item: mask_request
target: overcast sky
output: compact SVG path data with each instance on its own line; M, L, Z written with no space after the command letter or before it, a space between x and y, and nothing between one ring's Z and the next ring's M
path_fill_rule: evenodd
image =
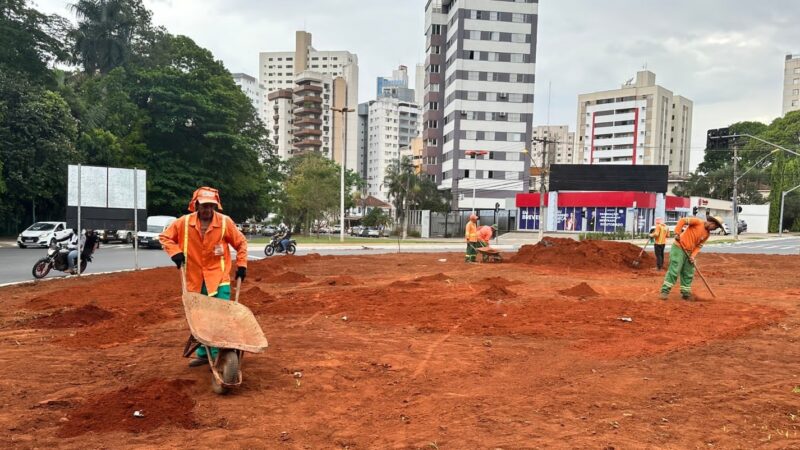
M667 0L540 0L534 124L575 124L577 97L580 93L617 88L645 66L657 74L657 83L694 101L692 168L701 161L706 130L742 120L770 121L780 115L784 60L786 53L800 53L800 1L796 0ZM175 34L185 34L213 52L231 72L244 72L257 77L258 52L293 50L295 30L304 29L312 33L315 47L320 50L346 50L358 54L360 69L359 102L375 97L375 77L389 74L399 64L408 65L413 78L413 67L424 59L424 0L143 0L154 13L153 21ZM36 0L41 10L68 16L65 0ZM552 84L551 101L548 109L548 83Z

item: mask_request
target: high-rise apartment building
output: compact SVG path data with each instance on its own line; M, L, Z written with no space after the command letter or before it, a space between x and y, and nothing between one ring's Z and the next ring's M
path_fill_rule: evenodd
M248 98L257 112L260 119L266 124L267 122L266 110L265 106L267 99L266 89L256 80L256 78L244 73L233 73L232 75L234 83L238 86Z
M619 89L579 95L576 137L576 146L580 154L576 162L589 164L668 165L670 176L682 177L689 173L693 104L691 100L673 93L655 83L656 76L653 72L644 70L637 73L635 80L631 79Z
M312 45L312 34L302 31L297 31L294 51L259 53L259 80L268 92L270 105L267 105L268 128L288 129L293 134L298 128L298 118L294 116L299 112L304 119L301 132L304 136L294 136L286 141L275 135L279 154L287 156L302 151L314 150L319 151L338 162L342 161L342 152L346 148L346 168L357 169L357 116L355 109L358 103L358 60L356 55L346 51L318 51ZM287 115L273 114L275 108L282 109L282 100L289 100L276 93L283 90L301 88L303 92L293 94L291 112ZM355 110L344 115L331 109L343 107ZM341 143L346 140L346 146Z
M418 136L421 117L421 112L417 104L390 97L380 97L376 100L368 102L366 133L366 173L367 193L382 200L387 201L389 188L385 182L385 173L390 164L399 161L401 148L410 147L412 140Z
M436 181L441 190L452 190L454 207L461 209L493 209L496 203L503 205L518 192L528 192L530 160L527 152L531 139L538 14L537 0L475 0L471 1L445 0L428 0L426 7L425 27L426 43L424 118L424 132L423 171ZM476 191L474 203L472 197L473 187Z
M784 116L788 112L800 110L800 55L787 54L785 60L783 99L783 105L782 112Z
M575 133L569 131L568 125L556 125L552 126L538 126L534 127L532 135L534 140L531 146L531 167L530 172L531 178L530 185L532 190L538 190L540 185L540 176L542 166L547 167L551 164L574 164L576 152L574 150L574 145ZM550 142L544 143L536 139L545 139Z
M397 98L403 101L411 102L415 102L415 93L413 89L409 89L408 84L409 84L407 67L403 65L394 70L391 78L387 77L377 77L377 87L376 98L387 97Z

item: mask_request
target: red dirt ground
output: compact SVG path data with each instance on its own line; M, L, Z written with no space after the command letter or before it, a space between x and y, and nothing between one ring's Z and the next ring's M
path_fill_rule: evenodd
M591 286L584 282L581 283L568 289L560 290L558 292L563 295L567 296L576 297L582 298L595 297L599 295Z
M718 295L712 300L698 280L695 284L696 302L682 302L676 290L667 302L657 298L663 272L654 271L649 254L638 271L625 264L639 253L610 242L575 250L596 265L574 264L579 258L558 245L537 249L548 258L523 250L526 263L468 265L458 262L458 255L414 254L342 257L336 256L278 257L251 263L240 300L255 313L271 344L264 353L243 358L244 384L225 398L211 393L208 368L188 368L181 354L188 332L183 314L178 273L172 268L43 282L0 289L0 430L0 448L185 448L189 447L298 448L798 448L800 373L797 343L800 338L800 288L796 275L800 256L702 255L697 260ZM599 294L588 300L559 293L585 287ZM297 282L273 283L288 272ZM143 410L145 418L133 418L134 410Z

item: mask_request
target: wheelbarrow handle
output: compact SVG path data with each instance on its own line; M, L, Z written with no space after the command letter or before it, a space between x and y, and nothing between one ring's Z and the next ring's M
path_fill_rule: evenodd
M181 266L180 270L181 280L182 290L182 294L184 294L187 292L186 281L186 274L185 263Z
M237 277L236 280L236 287L235 298L234 300L237 304L239 301L239 297L242 279Z

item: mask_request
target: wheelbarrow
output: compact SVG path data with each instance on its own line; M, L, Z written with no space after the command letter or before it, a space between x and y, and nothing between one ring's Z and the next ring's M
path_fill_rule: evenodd
M226 301L193 292L187 292L186 288L185 269L181 268L182 300L187 321L191 333L185 346L183 356L189 358L202 344L209 358L212 390L218 394L227 394L231 388L241 385L243 379L241 369L244 352L261 353L268 347L268 342L251 310L239 302L241 279L237 278L234 301ZM211 346L219 349L216 357L212 358Z
M476 247L476 251L481 255L481 262L502 262L502 257L499 251L491 247Z

